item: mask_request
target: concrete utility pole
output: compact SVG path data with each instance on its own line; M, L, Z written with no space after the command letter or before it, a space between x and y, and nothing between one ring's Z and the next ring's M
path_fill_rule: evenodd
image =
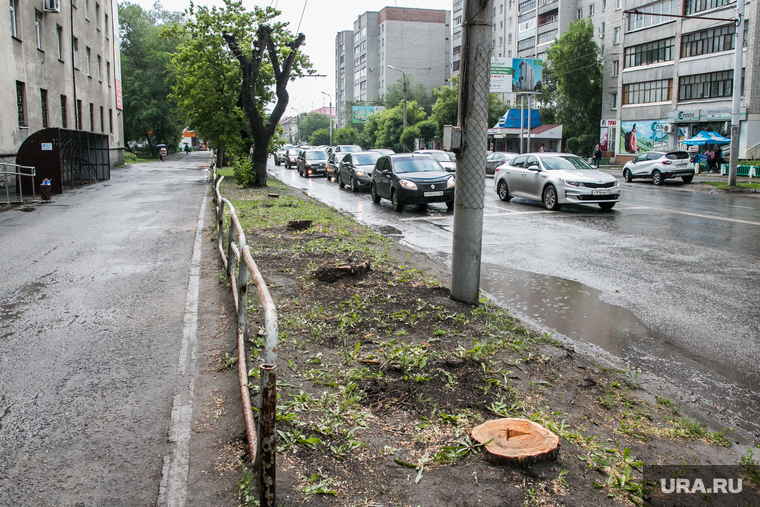
M403 77L403 130L406 130L407 126L407 86L406 81L405 72L390 65L387 67L391 69L402 73Z
M320 92L323 94L328 96L329 98L329 115L328 113L329 119L329 145L332 146L332 111L331 94L326 93L324 92Z
M729 178L728 182L729 186L736 186L737 169L739 144L740 140L740 117L741 95L742 59L744 42L745 6L745 0L737 0L737 19L734 72L732 115L731 138L729 168Z
M463 11L462 36L462 50L460 74L458 124L461 134L461 147L457 155L457 162L452 254L451 283L450 293L452 299L472 304L478 304L480 293L480 276L484 197L484 168L487 137L490 90L490 65L492 49L491 33L492 27L490 18L493 0L466 0Z

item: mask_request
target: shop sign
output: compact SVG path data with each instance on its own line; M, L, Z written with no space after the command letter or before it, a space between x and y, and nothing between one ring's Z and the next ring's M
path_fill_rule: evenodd
M732 120L732 114L731 109L727 108L718 108L720 109L705 110L705 119L710 120Z
M676 111L669 115L669 119L676 120L680 122L689 122L700 121L701 114L701 110L697 109L698 110L684 111Z
M600 127L604 128L605 127L613 127L617 126L617 121L615 120L601 120L601 122Z

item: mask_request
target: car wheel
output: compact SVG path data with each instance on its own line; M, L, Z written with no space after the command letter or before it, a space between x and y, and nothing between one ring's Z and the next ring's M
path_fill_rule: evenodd
M352 192L357 192L358 190L358 186L357 188L355 180L353 176L352 175L350 178L350 188Z
M452 210L454 207L454 201L447 201L446 204L448 210Z
M608 202L610 203L599 203L600 208L603 210L608 210L612 209L615 205L617 203L613 202Z
M506 181L501 180L498 185L497 191L499 198L503 201L510 201L511 199Z
M684 183L688 183L692 182L694 176L692 175L687 175L689 176L684 176L683 175L682 180Z
M277 157L275 157L274 161L276 166L279 166L280 164L280 163Z
M397 191L393 190L392 193L391 199L393 208L395 211L401 212L404 208L404 204L400 202L399 196Z
M381 199L382 198L378 195L374 184L372 184L371 187L371 196L374 203L380 203Z
M625 169L623 172L624 180L627 182L632 182L633 178L631 173L629 169Z
M660 185L662 182L662 175L659 170L655 170L652 175L653 179L653 184L656 185Z
M558 202L557 192L554 186L550 185L545 188L543 195L543 201L544 205L547 209L551 211L555 211L559 210L561 206Z
M338 184L341 189L343 189L345 186L342 180L340 173L338 172L336 177Z

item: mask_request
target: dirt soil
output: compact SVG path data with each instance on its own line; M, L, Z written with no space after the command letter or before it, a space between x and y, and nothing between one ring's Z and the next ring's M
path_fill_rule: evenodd
M644 464L720 463L737 464L742 452L721 432L715 433L681 413L677 404L642 390L636 371L624 371L582 354L548 335L533 332L503 309L486 302L474 307L450 300L446 268L341 216L348 225L332 226L325 222L323 213L337 214L293 189L279 188L281 206L263 192L242 189L225 183L224 194L245 218L269 220L267 228L246 228L248 244L277 304L280 335L277 370L278 406L277 504L285 506L375 506L632 505L646 503L642 474ZM470 429L486 420L517 416L542 424L560 437L560 458L523 468L491 465L481 447L469 438ZM261 362L263 317L252 288L249 292L248 361L253 406L258 407L256 367ZM314 276L316 269L358 264L369 260L370 271L324 283ZM294 216L315 221L312 229L290 232L285 225ZM233 436L225 435L219 444L236 445Z

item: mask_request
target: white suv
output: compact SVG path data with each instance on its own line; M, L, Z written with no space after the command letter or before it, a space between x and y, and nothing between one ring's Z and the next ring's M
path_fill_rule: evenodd
M634 159L625 164L623 168L623 176L626 182L630 182L634 179L639 178L644 178L651 179L655 185L660 185L664 179L679 177L686 183L690 183L693 179L695 172L694 164L690 161L689 154L684 151L650 151L639 155Z

